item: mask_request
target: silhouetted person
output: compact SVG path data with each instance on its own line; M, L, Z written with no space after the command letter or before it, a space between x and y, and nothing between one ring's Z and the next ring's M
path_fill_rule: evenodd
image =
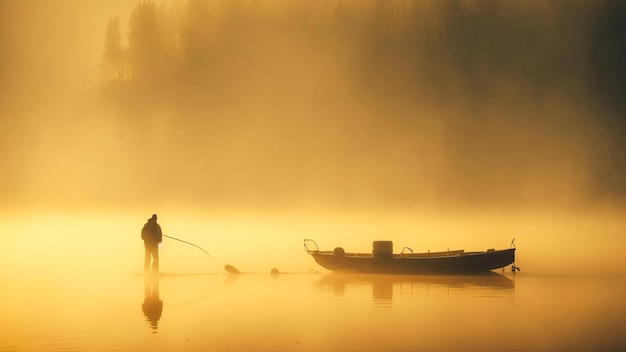
M159 260L158 245L162 240L162 233L160 225L157 222L157 215L153 214L152 216L143 227L141 233L141 237L144 242L145 251L144 270L145 273L149 272L150 268L151 256L152 258L152 272L157 273L159 269Z
M162 315L163 303L159 296L159 280L158 276L147 276L144 280L144 286L145 294L144 301L142 305L142 310L146 319L150 324L151 328L156 331L153 331L155 334L158 327L158 322Z

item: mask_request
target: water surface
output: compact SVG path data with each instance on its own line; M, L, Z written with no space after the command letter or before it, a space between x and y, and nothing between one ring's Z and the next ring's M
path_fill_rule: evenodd
M224 274L191 275L165 273L152 280L138 274L70 277L66 275L40 277L29 275L3 278L0 351L108 351L137 350L163 351L206 350L229 351L429 351L616 351L626 346L624 331L626 307L622 299L626 293L625 280L609 277L544 276L533 274L494 273L486 276L391 276L311 273L271 275L267 273L232 275Z

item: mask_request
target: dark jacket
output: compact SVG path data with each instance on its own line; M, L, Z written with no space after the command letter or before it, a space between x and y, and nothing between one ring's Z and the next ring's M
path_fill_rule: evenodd
M157 244L162 242L162 231L160 225L154 220L149 220L143 227L141 233L141 237L146 243Z

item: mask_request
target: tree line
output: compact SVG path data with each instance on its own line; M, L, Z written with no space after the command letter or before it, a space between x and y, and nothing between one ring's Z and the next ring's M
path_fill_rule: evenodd
M101 65L106 79L153 83L161 81L193 86L226 78L231 74L236 78L241 72L267 69L267 65L258 65L264 56L305 68L322 54L331 55L342 47L351 47L356 75L369 78L376 69L382 72L401 63L402 76L417 78L417 85L428 85L430 89L447 89L451 84L460 85L471 95L480 89L499 86L492 80L502 76L519 79L539 96L574 77L582 79L603 79L584 75L585 65L594 64L591 70L605 66L597 60L610 57L613 46L602 47L602 52L586 50L596 41L594 35L601 32L602 15L610 14L610 6L588 4L584 1L547 2L542 1L516 2L497 0L437 0L425 1L403 0L338 0L320 1L196 0L157 3L151 0L140 0L135 5L125 29L118 16L111 17L107 23ZM298 50L304 53L294 59L291 54ZM619 37L604 38L619 43Z
M243 135L238 141L262 138L240 127L245 114L268 117L267 124L289 128L292 117L316 119L310 126L320 126L319 119L326 117L324 123L350 126L366 136L358 146L367 147L373 139L386 133L370 134L361 126L374 125L383 119L392 136L404 133L408 144L420 140L412 135L429 124L430 112L453 106L462 112L437 116L446 122L447 149L450 184L458 185L456 175L463 174L459 181L479 199L482 191L474 182L489 186L484 174L467 155L477 154L485 149L485 128L491 135L489 149L508 156L501 162L499 154L487 160L507 165L531 165L532 154L524 141L537 139L534 135L539 128L566 133L571 123L562 114L532 110L551 97L567 97L577 107L586 107L590 99L616 109L615 118L601 120L600 127L616 135L608 139L617 147L610 150L623 150L623 93L625 53L623 31L626 6L619 2L575 0L546 1L470 0L272 0L192 0L157 3L150 0L137 1L126 26L116 17L111 17L106 26L102 64L104 75L108 80L130 84L112 85L115 98L121 97L132 104L146 97L155 97L158 104L173 102L171 106L189 108L176 118L194 128L209 126L206 139L215 143L228 130L228 144L233 134ZM537 113L502 114L502 118L512 120L508 134L501 134L495 123L480 114L480 107L504 104L508 110ZM406 99L423 110L409 111L403 119L395 116L393 106L403 104ZM614 170L611 159L597 158L595 170ZM604 192L625 191L624 183L616 179ZM238 108L237 114L214 106L233 97L228 103ZM581 114L585 126L595 126L593 114ZM285 139L278 129L266 139L279 142ZM194 146L200 139L190 132L184 142ZM494 173L493 182L514 175ZM316 171L303 164L303 176ZM346 82L353 84L343 91L335 88ZM344 114L354 120L333 122ZM271 114L256 113L271 106ZM262 122L250 117L252 127ZM535 150L541 150L542 144L533 142ZM538 139L548 141L551 134ZM476 119L467 118L475 112ZM338 158L337 165L346 161Z

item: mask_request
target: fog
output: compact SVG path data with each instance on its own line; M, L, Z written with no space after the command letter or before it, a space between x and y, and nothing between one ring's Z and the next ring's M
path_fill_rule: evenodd
M368 245L377 237L412 236L435 247L462 246L494 247L495 232L483 238L476 234L486 228L502 232L498 248L522 230L543 256L546 246L557 246L570 231L599 227L598 233L584 233L576 248L582 254L587 240L617 240L626 198L624 100L626 48L624 43L626 6L619 2L555 1L205 1L0 1L0 175L0 207L8 214L105 214L137 217L138 226L154 211L175 224L185 218L242 221L267 217L272 224L325 221L328 226L349 222L343 241ZM304 224L284 230L301 240ZM426 236L423 218L438 240ZM254 237L255 228L232 232Z

